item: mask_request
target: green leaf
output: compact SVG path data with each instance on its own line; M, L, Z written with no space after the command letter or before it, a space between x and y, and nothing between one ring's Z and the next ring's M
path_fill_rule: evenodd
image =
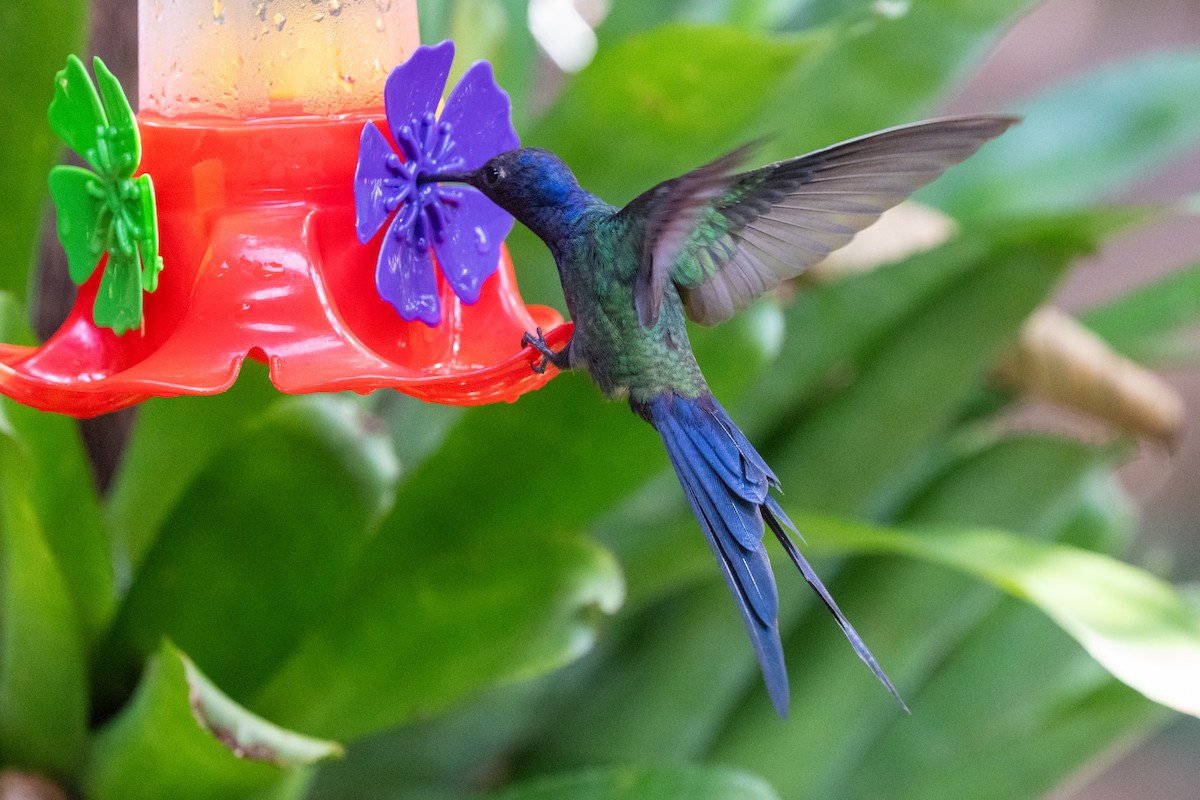
M1195 264L1141 287L1082 315L1081 320L1120 352L1139 362L1159 366L1193 363L1200 359L1200 344L1195 337L1195 326L1200 320L1200 264Z
M83 636L69 590L37 516L27 468L30 458L15 438L7 420L0 417L0 616L4 620L0 628L0 762L60 776L70 776L78 766L85 742L88 703Z
M821 59L788 86L786 94L773 98L760 119L750 125L753 129L779 132L770 145L770 157L792 156L881 128L910 121L932 112L948 90L964 79L1011 23L1035 4L1029 0L927 0L899 4L899 13L886 13L885 4L871 4L866 20L861 18L865 3L851 3L841 23L839 40L823 52Z
M107 624L115 607L115 597L110 534L105 524L94 485L92 472L76 420L60 415L48 414L4 398L0 400L0 411L7 419L22 452L21 470L43 534L74 602L75 613L87 644L91 645ZM10 295L0 292L0 340L25 345L33 343L33 335L25 321L24 311Z
M1120 742L1161 723L1169 713L1113 680L1050 621L1033 608L1007 598L938 663L934 678L909 699L915 711L911 718L894 715L832 782L848 796L880 796L899 800L956 795L956 791L991 800L1043 796L1061 782L1064 775ZM1095 703L1101 697L1110 708L1104 718L1097 718Z
M1088 73L1020 105L1015 111L1026 116L1024 121L921 193L922 200L953 210L956 215L981 219L1006 214L1077 208L1096 201L1152 171L1162 169L1200 139L1200 118L1194 111L1200 104L1200 51L1192 50L1156 54Z
M236 442L217 455L180 497L126 595L105 650L105 664L127 670L108 676L107 697L121 693L128 675L165 635L180 644L225 690L242 699L252 694L271 674L338 591L346 572L358 557L390 498L397 471L389 446L344 398L314 397L284 401L241 430Z
M480 776L521 748L525 735L548 703L546 678L488 690L447 713L349 742L345 758L321 764L305 797L314 800L359 800L363 798L411 798L456 797L470 793L478 785Z
M673 766L596 770L534 780L489 796L490 800L662 800L666 798L686 798L690 800L777 800L778 795L763 781L747 774L727 769L709 767Z
M67 255L69 273L75 284L82 284L91 276L105 250L105 235L97 229L98 221L105 207L100 194L101 181L96 174L85 168L64 165L53 168L49 176L49 188L56 208L58 237Z
M1096 476L1109 473L1126 449L1121 446L1100 447L1049 435L1018 434L1004 437L953 460L934 476L910 499L902 513L906 525L980 525L1017 530L1044 538L1063 530L1079 511Z
M805 287L785 310L786 335L779 355L771 367L758 377L744 399L736 405L748 413L736 415L748 432L769 439L772 426L790 427L794 422L790 417L805 400L816 394L823 385L863 361L912 320L919 320L925 309L976 268L978 245L968 240L953 240L942 250L909 259L886 268L851 276L831 283Z
M241 798L274 783L286 774L282 768L306 765L341 753L337 743L312 739L280 728L240 707L213 685L182 652L165 643L151 662L131 703L99 732L82 778L89 797L98 800L172 798L203 800L210 798Z
M1088 249L1094 218L1026 220L1011 228L965 232L950 244L915 259L932 265L947 257L969 263L965 275L929 301L925 309L876 346L849 387L833 395L788 431L787 446L778 454L768 454L790 499L815 508L861 512L885 487L891 475L951 423L981 385L993 363L1030 312L1044 300L1072 259Z
M459 531L394 513L346 583L351 588L321 616L283 667L254 700L254 707L293 726L348 740L439 711L484 688L533 677L577 658L593 643L598 613L612 613L620 604L624 588L612 556L581 536L526 532L516 528L474 530L465 539Z
M26 3L0 4L0 30L7 31L4 47L0 47L0 75L5 76L4 125L0 127L0 149L6 159L4 191L0 196L0 289L24 297L29 272L33 262L46 201L46 173L59 157L63 145L51 130L47 116L47 102L52 95L51 79L69 53L84 47L87 3L83 0L69 0L57 4Z
M634 617L620 620L620 630L607 641L603 651L590 658L581 687L555 709L528 749L525 766L539 772L594 763L681 762L699 759L718 736L747 690L761 681L751 646L735 605L693 521L689 520L696 547L707 558L705 579L638 610ZM779 615L785 628L799 617L799 595L784 592Z
M109 495L106 509L109 526L120 538L118 559L123 583L128 584L131 570L136 570L153 544L166 519L185 492L218 453L241 435L247 421L282 399L268 379L266 366L247 359L235 385L225 392L214 396L185 396L174 398L152 398L139 407L138 420L123 455Z
M794 516L819 546L862 552L887 552L914 556L973 574L1042 609L1113 675L1152 700L1185 713L1200 716L1200 686L1193 677L1200 672L1200 615L1168 584L1142 570L1100 554L1021 538L987 530L960 530L917 535L824 518Z
M754 134L747 129L747 120L763 112L773 93L791 74L813 60L827 42L821 35L769 36L729 28L669 25L631 38L600 51L593 63L574 80L563 96L527 138L557 152L570 163L585 187L612 202L627 201L637 192L708 161ZM610 168L615 154L619 154L622 169Z
M789 797L828 794L854 771L870 768L865 754L892 735L904 736L912 727L866 669L856 662L824 607L811 602L799 625L791 625L784 641L793 680L791 706L821 724L781 727L770 703L761 690L731 718L710 756L760 772ZM955 731L953 724L966 723L962 715L943 718L925 713L925 692L939 692L948 660L987 625L997 606L996 592L967 577L932 564L886 558L858 558L833 575L819 558L815 565L833 594L920 718L938 730L947 764L959 763L948 753L954 742L972 736L978 720ZM1087 490L1112 457L1107 450L1046 437L974 441L964 452L927 476L908 508L927 524L1007 525L1045 537L1075 529L1077 515L1094 504ZM986 706L993 699L992 680L1002 685L1022 680L1044 685L1043 669L1057 669L1050 658L1014 674L1011 661L995 658L983 665L976 664L972 689L979 697L967 698L961 685L957 697L962 707ZM1113 738L1098 730L1093 746L1106 746ZM897 767L896 781L911 777ZM781 579L781 594L786 595L790 583ZM1067 638L1051 630L1059 644ZM1031 491L1037 477L1045 483ZM1030 631L1032 637L1050 625Z

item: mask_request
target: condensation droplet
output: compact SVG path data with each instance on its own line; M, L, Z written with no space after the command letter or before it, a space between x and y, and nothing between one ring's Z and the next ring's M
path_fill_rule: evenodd
M225 21L225 4L224 0L213 0L212 5L212 16L214 21L218 24L223 24Z
M274 26L277 31L282 31L286 23L286 17L281 13L275 13L272 19Z
M384 32L385 27L384 21L382 17L377 17L375 21L375 27L378 32Z
M478 252L482 254L488 252L490 244L486 231L481 227L477 226L474 230L475 238L475 245Z
M342 4L341 0L328 0L328 8L330 16L337 16L341 14L342 10Z
M313 18L314 22L321 22L325 17L324 12L317 12Z
M266 21L267 4L265 0L261 0L255 4L255 12L258 18L262 21Z

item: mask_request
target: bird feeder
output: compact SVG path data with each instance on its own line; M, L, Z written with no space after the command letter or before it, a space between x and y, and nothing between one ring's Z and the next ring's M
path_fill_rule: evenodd
M246 355L267 362L273 384L284 393L392 388L429 401L453 404L511 401L548 380L529 368L538 354L520 347L522 333L541 327L566 340L557 311L522 304L502 238L512 220L486 224L450 219L467 237L445 245L445 213L412 208L418 199L396 191L380 201L409 225L405 261L389 238L404 239L401 221L369 229L357 218L356 191L393 184L413 156L405 135L438 147L437 130L398 130L385 113L385 91L438 104L453 48L418 48L416 0L264 0L255 4L202 0L142 0L139 9L139 113L124 126L116 82L98 65L99 92L81 89L81 65L59 73L51 121L79 123L81 132L63 136L93 168L93 173L66 166L51 181L73 276L81 283L78 300L63 326L39 348L0 344L0 392L40 409L83 417L109 412L155 396L218 393L232 385ZM481 88L450 95L459 119L469 117L477 99L511 131L507 97L492 84L492 95ZM464 154L480 162L515 143L486 125ZM419 51L427 63L439 52L437 69L393 73L391 69ZM455 259L469 251L470 260L489 262L477 279L467 280ZM452 211L475 212L483 199L434 198ZM416 281L422 303L406 305L403 287ZM374 147L375 167L359 165L360 145ZM80 229L84 217L100 220L104 235ZM157 212L157 241L141 221ZM59 196L76 189L74 205L65 210ZM433 115L419 113L405 124L420 126Z

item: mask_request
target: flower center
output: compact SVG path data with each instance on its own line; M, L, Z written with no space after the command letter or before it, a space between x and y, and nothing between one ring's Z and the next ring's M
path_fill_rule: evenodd
M423 184L418 179L423 175L459 169L463 166L463 159L454 153L453 125L446 121L438 121L431 112L398 127L396 138L404 158L403 162L394 154L388 156L387 167L393 176L384 180L386 209L390 212L403 204L399 225L392 228L400 239L408 239L418 248L428 248L433 242L442 243L450 226L445 205L455 205L461 198L459 191L432 184Z

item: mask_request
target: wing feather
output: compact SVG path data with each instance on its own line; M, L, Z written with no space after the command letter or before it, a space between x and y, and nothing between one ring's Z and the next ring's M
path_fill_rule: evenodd
M661 184L632 202L622 213L647 216L646 239L634 292L640 323L653 326L668 279L678 287L690 318L707 325L723 321L784 280L790 279L843 245L882 214L1018 121L1008 116L966 116L927 121L881 131L805 155L740 174L730 172L747 152L744 147L679 178Z

